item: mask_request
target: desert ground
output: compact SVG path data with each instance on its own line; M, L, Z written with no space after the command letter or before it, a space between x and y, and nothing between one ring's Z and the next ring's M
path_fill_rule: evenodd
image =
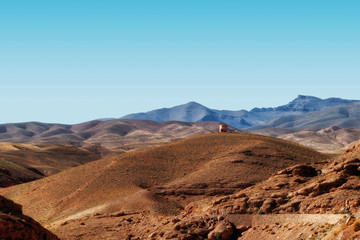
M360 204L358 196L360 169L360 144L354 144L341 154L325 154L299 144L278 138L248 133L229 132L225 133L209 133L173 141L157 146L140 147L129 151L107 148L97 145L76 146L49 144L28 144L0 143L1 156L16 167L7 173L8 177L18 175L17 179L13 178L13 183L0 189L6 203L20 204L13 212L20 216L35 222L36 232L25 231L28 236L44 232L45 240L57 237L61 239L346 239L357 238L357 214ZM4 219L9 219L10 210L2 210ZM22 223L19 216L16 222ZM17 228L11 225L8 229Z

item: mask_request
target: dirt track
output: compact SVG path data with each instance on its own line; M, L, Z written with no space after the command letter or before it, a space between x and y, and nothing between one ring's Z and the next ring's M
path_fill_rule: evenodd
M294 223L311 223L324 224L326 223L331 224L335 224L340 220L349 218L349 214L274 214L262 215L240 214L233 214L224 216L227 219L237 225L258 226L269 224L273 224L277 223L281 224Z

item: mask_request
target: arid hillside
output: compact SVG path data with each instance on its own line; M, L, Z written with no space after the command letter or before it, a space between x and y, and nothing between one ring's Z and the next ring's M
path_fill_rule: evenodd
M360 206L357 189L360 182L359 175L360 177L360 143L358 143L349 148L340 156L329 162L329 164L308 166L294 166L279 172L267 180L256 186L247 189L246 192L252 192L266 196L275 193L281 195L285 192L287 193L285 200L289 200L286 204L281 204L277 207L273 206L274 208L270 211L289 212L312 213L333 213L342 212L348 209L353 212L357 212ZM280 189L279 185L286 186Z
M223 134L210 134L193 137L160 146L109 157L61 172L47 178L4 189L0 189L0 193L24 206L24 212L49 227L61 237L68 239L92 239L110 236L114 234L125 237L129 235L129 228L120 227L118 220L130 215L128 222L134 223L136 217L139 225L143 224L153 216L173 215L178 214L188 203L210 197L227 195L255 184L267 178L282 169L297 164L308 164L324 161L325 156L308 148L283 140L259 135L232 133ZM96 222L101 221L108 229L100 229Z
M302 165L293 166L278 172L265 181L258 184L225 197L214 199L210 204L203 202L198 202L197 209L208 214L223 215L232 214L278 214L280 220L282 214L296 213L299 214L321 214L325 217L329 214L346 214L351 221L340 221L335 230L332 226L321 232L315 230L312 234L314 239L359 239L360 235L358 225L360 225L359 213L360 207L359 195L360 183L360 142L347 149L341 156L340 156L327 163L322 164ZM256 236L270 235L269 229L264 228L262 229L256 228L244 233L244 239L257 239ZM275 231L273 238L277 236Z
M81 147L47 144L30 145L26 144L0 143L0 187L6 187L38 179L52 175L66 169L84 164L99 159L111 151L99 146L93 146Z
M0 124L0 187L5 187L42 178L72 167L78 166L92 161L97 160L106 155L117 154L131 150L144 148L159 145L191 136L217 131L219 123L215 122L190 123L176 122L170 122L160 123L144 120L113 120L111 121L92 121L74 125L50 124L34 122L25 123L5 124ZM230 127L230 131L236 131L234 128Z

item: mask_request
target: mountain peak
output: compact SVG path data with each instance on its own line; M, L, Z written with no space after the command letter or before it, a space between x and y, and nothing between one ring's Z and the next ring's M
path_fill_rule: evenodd
M307 99L320 100L322 100L320 98L312 96L306 95L298 95L297 98L296 98L292 101L299 99L303 100Z
M183 105L186 106L200 106L204 107L204 106L194 101L191 101Z
M302 114L314 111L318 111L324 108L354 102L354 100L349 100L338 98L334 98L322 99L317 97L304 95L299 95L288 104L273 108L255 108L250 111L243 110L235 111L221 110L211 109L194 101L168 108L157 109L150 112L130 114L121 118L124 119L145 119L158 122L171 121L196 122L209 121L217 121L226 123L239 129L261 124L282 116Z
M287 104L276 108L274 109L280 111L299 112L304 113L313 111L317 111L329 106L339 105L344 104L349 102L349 100L339 99L335 100L330 98L331 99L322 99L317 97L304 95L298 95L297 98L296 98Z

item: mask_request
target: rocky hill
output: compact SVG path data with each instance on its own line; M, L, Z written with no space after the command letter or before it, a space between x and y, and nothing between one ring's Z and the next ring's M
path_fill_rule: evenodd
M344 214L348 217L348 221L339 221L335 229L333 224L321 230L322 232L317 231L312 233L313 239L357 239L360 237L358 225L360 223L358 214L360 206L360 202L358 198L358 192L360 188L360 142L345 150L344 154L326 163L326 162L307 165L296 165L278 172L265 181L258 184L225 197L215 199L209 204L200 203L196 205L200 212L205 212L210 215L245 214L279 214L279 221L281 221L281 214L291 213L304 214L321 214L318 219L326 218L327 214ZM269 228L263 227L259 229L254 228L249 231L244 233L244 239L257 239L256 236L261 236L266 230L269 237ZM276 230L271 230L274 231L273 238L277 236ZM279 225L274 227L279 229Z
M360 159L360 142L347 149L344 154L328 162L321 162L310 165L296 165L278 172L265 181L242 191L236 192L232 201L231 197L224 201L215 201L213 205L206 211L227 211L227 213L257 213L262 210L265 213L288 213L292 212L303 213L336 213L348 211L357 212L360 206L360 202L357 197L360 181ZM243 202L252 207L241 207L235 210L235 202ZM253 205L247 200L257 197L257 204ZM227 207L232 205L232 209Z
M108 157L94 162L70 169L44 179L0 190L1 194L22 204L26 213L43 223L61 237L68 239L81 239L110 238L116 236L122 239L128 238L130 234L141 233L141 239L150 234L146 228L157 219L166 215L173 216L180 213L185 206L194 202L214 196L224 196L253 185L263 180L282 169L297 164L314 163L324 161L327 157L310 149L284 140L257 135L234 133L225 134L209 134L190 138L157 147L134 151L120 155ZM206 225L214 224L220 221L216 217L197 223ZM99 228L100 221L103 228Z
M128 239L134 238L145 239L221 239L225 240L236 239L252 240L271 239L313 239L336 240L359 239L360 235L360 216L359 212L360 204L358 193L360 181L360 142L345 151L343 155L335 158L306 164L298 164L279 171L266 180L255 185L225 196L217 196L190 202L178 216L151 216L145 213L137 215L131 214L124 216L118 216L119 226L115 231L126 229ZM109 229L114 222L114 216L98 215ZM72 225L76 225L85 220L85 225L87 219L73 220ZM70 227L66 227L59 232L65 232ZM95 224L89 221L94 229Z
M84 164L101 158L107 155L118 154L131 150L144 148L159 145L191 136L218 131L219 122L203 122L199 123L169 122L159 123L146 120L115 120L111 121L92 121L73 125L51 124L32 122L26 123L4 124L0 125L0 141L10 141L8 142L0 142L0 187L6 187L42 178L59 172L66 169ZM238 131L230 126L230 131Z

